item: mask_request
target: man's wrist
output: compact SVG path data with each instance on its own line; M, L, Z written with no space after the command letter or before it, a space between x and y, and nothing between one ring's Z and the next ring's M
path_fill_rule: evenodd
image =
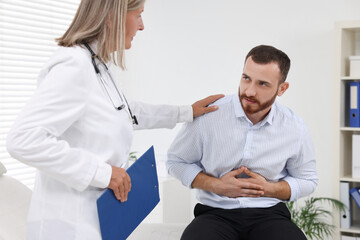
M195 178L191 185L194 189L195 188L207 191L214 193L217 193L217 190L220 183L220 181L218 178L212 177L202 172L200 172Z
M267 186L264 189L266 190L264 196L264 197L268 197L275 198L276 196L276 194L279 190L280 192L279 184L277 183L272 182L268 182Z
M285 181L283 180L279 182L269 182L267 187L264 189L266 189L265 194L264 196L266 197L277 198L281 200L289 200L291 195L291 192L289 184Z
M208 182L207 184L209 189L207 190L209 191L216 194L219 194L218 189L222 187L220 187L221 182L219 178L211 177L209 177Z

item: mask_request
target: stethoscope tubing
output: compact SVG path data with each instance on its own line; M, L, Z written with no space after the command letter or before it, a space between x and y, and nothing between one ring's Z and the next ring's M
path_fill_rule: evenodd
M121 101L126 103L130 116L132 119L134 124L138 125L138 123L137 119L135 115L133 115L127 100L124 94L120 93L120 92L113 79L106 64L99 59L87 43L84 43L84 45L89 51L91 55L93 67L94 67L95 72L104 88L114 108L119 111L125 108L125 105L123 104L117 107L116 106L113 101L111 95L107 89L106 87L106 83L103 77L102 76L100 71L96 64L95 59L96 58L98 59L100 63L104 66L115 89Z

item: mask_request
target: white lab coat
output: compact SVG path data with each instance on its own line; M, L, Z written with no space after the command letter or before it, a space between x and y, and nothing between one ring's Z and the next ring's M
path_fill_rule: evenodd
M38 88L31 99L19 115L7 138L7 148L12 157L38 169L28 220L28 240L97 240L101 239L97 214L96 201L109 183L111 175L111 165L126 168L128 163L128 157L133 135L133 126L127 108L120 111L115 110L98 79L95 73L88 50L79 46L68 48L60 47L44 67L39 75ZM156 106L134 102L129 105L139 121L139 128L174 127L177 122L192 121L192 110L190 106L183 107L175 106ZM92 48L96 50L93 44Z

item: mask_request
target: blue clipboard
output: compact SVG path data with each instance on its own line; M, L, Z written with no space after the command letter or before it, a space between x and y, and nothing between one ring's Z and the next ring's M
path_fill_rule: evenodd
M127 172L131 179L131 190L128 195L128 200L122 203L118 200L116 198L112 190L108 189L98 198L97 202L98 214L102 238L104 240L125 240L154 208L160 202L158 186L158 180L153 145L133 164L128 168Z

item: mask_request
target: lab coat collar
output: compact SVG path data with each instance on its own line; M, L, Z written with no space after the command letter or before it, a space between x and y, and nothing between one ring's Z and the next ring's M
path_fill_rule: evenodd
M96 55L98 52L98 41L96 40L92 42L89 44L89 45Z
M88 43L88 44L92 51L96 54L98 53L98 41L96 40L92 41L94 42ZM86 51L87 51L89 52L83 44L82 47L86 49Z

